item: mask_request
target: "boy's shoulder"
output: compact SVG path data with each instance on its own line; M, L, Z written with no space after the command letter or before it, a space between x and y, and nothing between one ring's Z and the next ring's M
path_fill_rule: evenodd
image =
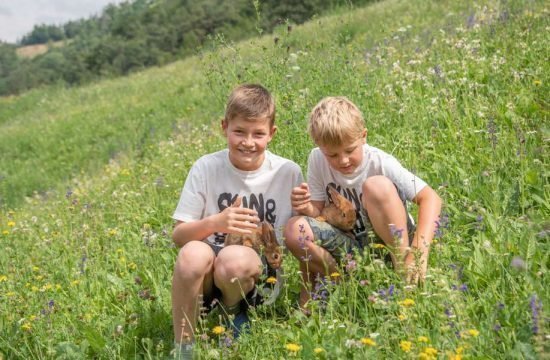
M269 163L271 168L283 167L287 167L298 171L302 171L299 165L292 160L279 155L273 153L266 149L265 154L265 160L270 162Z

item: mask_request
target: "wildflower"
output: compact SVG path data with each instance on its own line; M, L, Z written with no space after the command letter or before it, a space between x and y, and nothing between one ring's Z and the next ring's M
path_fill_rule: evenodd
M13 221L8 221L7 224L8 227L13 227L17 224Z
M521 257L517 256L515 256L512 260L510 266L518 270L526 270L526 265L524 261Z
M285 348L289 351L293 353L296 353L301 350L301 346L297 344L293 343L289 343L285 345Z
M137 266L134 262L130 262L132 263L128 264L128 266L131 270L135 270L137 267Z
M427 354L426 355L435 357L436 356L438 352L437 349L436 349L432 347L426 347L425 349L424 347L423 353Z
M535 86L540 86L542 83L542 81L540 80L534 80L533 83Z
M316 354L320 354L326 350L322 349L324 348L318 347L314 349L314 353Z
M340 273L336 272L334 272L330 274L330 278L331 277L335 279L339 278L341 276Z
M373 347L377 345L375 341L373 339L366 337L367 338L363 338L360 340L363 345L369 346Z
M402 340L399 345L402 351L407 353L410 352L412 345L412 343L410 341Z
M21 329L25 331L29 331L32 329L32 325L28 322L25 322L21 325Z
M402 321L408 318L407 317L407 316L403 314L399 314L398 317L399 320Z
M533 324L532 329L533 334L537 335L539 331L539 322L540 312L542 309L542 303L541 301L537 299L537 295L535 294L531 296L530 304L532 315L532 320Z
M467 332L470 336L475 337L479 336L479 331L475 329L469 329Z
M378 243L374 243L373 245L372 243L372 247L376 249L381 249L385 248L385 245L383 244Z
M109 229L108 234L111 236L115 236L117 234L117 230L115 229ZM118 250L117 251L118 253Z
M266 283L270 284L274 284L278 281L277 280L275 277L271 276L272 277L268 277L266 280Z
M417 339L419 342L428 343L429 341L428 337L424 336L419 336Z
M9 231L7 230L3 230L2 233L4 235L9 235Z
M72 286L77 286L80 282L80 280L76 279L78 280L73 280L71 283Z
M7 280L7 276L5 275L0 275L0 283L2 282L6 282Z
M415 303L413 299L407 298L404 300L399 302L399 304L405 307L411 307L415 305Z
M212 330L213 334L218 335L219 335L225 332L225 328L222 326L215 326Z

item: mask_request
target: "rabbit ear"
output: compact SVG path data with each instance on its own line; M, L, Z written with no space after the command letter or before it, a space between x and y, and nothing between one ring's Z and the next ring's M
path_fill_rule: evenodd
M239 196L237 196L233 203L232 202L231 207L239 207L241 206L242 198Z
M274 232L273 228L270 223L269 223L266 221L263 222L262 223L262 237L266 243L269 243L274 242Z
M340 206L340 196L341 196L335 188L331 186L329 186L328 189L329 192L332 200L335 206L339 208Z

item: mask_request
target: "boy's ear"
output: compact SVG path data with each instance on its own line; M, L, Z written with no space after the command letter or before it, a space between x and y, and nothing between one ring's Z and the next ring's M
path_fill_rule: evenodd
M278 130L277 126L273 125L270 130L270 138L271 136L270 142L271 140L277 131Z
M227 136L227 132L228 124L227 120L224 117L221 121L222 130L225 136Z
M367 132L368 134L367 129L364 129L361 136L363 138L364 142L366 142Z

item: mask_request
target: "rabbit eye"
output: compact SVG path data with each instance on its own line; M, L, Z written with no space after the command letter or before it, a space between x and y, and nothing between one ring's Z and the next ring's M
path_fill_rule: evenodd
M342 215L345 219L346 215L344 212Z

